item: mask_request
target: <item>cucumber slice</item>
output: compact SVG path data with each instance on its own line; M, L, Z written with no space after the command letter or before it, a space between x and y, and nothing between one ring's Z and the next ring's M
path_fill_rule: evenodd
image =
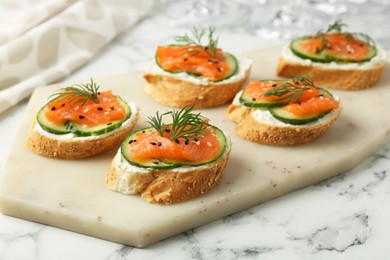
M323 88L318 88L319 92L319 94L325 95L323 96L333 97L333 95L327 90Z
M222 78L218 80L210 80L208 81L217 82L228 79L229 78L238 72L238 64L237 60L234 55L231 54L227 52L224 52L226 62L229 64L229 69L225 76ZM198 73L190 71L182 70L168 70L164 69L161 65L160 59L159 59L156 54L155 58L156 64L162 69L170 73L179 73L184 72L193 77L200 77L202 76Z
M273 108L269 110L273 117L280 121L281 121L288 124L297 125L303 125L317 120L325 116L326 115L332 111L330 110L318 114L302 117L298 117L288 111L283 107L278 107L280 108Z
M225 57L226 61L229 65L229 69L227 75L226 73L225 77L217 81L219 81L225 80L237 73L238 69L238 64L237 60L234 55L231 54L227 52L224 52Z
M138 133L155 129L151 127L142 129L136 132L134 132L125 138L121 145L121 152L123 157L132 165L143 168L148 168L160 170L167 169L177 168L183 166L199 166L209 164L217 160L222 156L225 151L226 147L226 138L224 134L221 130L216 127L212 126L215 130L215 134L220 145L221 149L220 153L216 157L201 161L196 162L180 161L176 161L164 159L163 158L159 159L148 159L136 161L130 159L132 151L131 145L128 143L132 143Z
M290 47L291 51L297 56L303 59L309 59L315 62L319 62L323 63L330 62L330 60L323 52L317 53L310 53L300 48L300 43L301 43L309 38L306 36L299 38L292 41L291 40Z
M110 123L94 126L89 126L71 121L68 122L68 124L71 129L72 133L76 135L77 136L95 136L103 134L111 131L115 129L120 127L124 121L122 120L115 120L117 121L108 122Z
M43 129L48 132L61 135L62 134L66 134L71 132L71 128L68 124L60 125L54 124L47 119L46 117L46 113L49 109L47 105L45 105L45 106L41 108L36 117L37 122L40 126Z
M279 107L277 108L273 108L269 109L269 110L273 117L280 121L288 124L297 125L301 125L316 121L317 120L325 116L331 112L331 110L328 110L317 114L301 117L296 116L290 112L288 111L283 107ZM319 88L319 93L325 96L327 96L332 97L331 93L324 89L323 88Z
M78 136L95 136L103 134L114 130L120 127L123 123L125 121L131 116L131 110L127 103L122 100L119 96L116 96L119 102L125 110L125 118L122 120L117 120L104 124L93 126L89 126L77 123L73 121L68 121L63 125L58 125L54 124L48 120L45 115L49 107L45 106L38 112L37 117L37 121L40 126L46 131L55 134L63 134L72 133Z
M71 129L72 133L73 133L78 136L95 136L102 135L102 134L110 132L122 126L123 122L127 120L131 115L131 111L130 108L127 103L123 101L120 97L116 96L120 104L124 107L125 111L125 118L122 120L117 120L104 124L93 126L89 126L81 124L71 121L68 123Z
M373 57L377 55L377 50L375 46L373 46L369 45L368 48L369 48L367 53L365 57L362 59L358 60L354 60L345 58L341 58L336 56L333 56L327 53L325 49L324 53L325 55L327 60L338 62L342 62L355 63L365 62L370 61Z
M288 104L288 102L281 103L279 102L271 101L267 101L255 99L256 100L251 99L244 95L244 92L240 97L240 99L239 100L242 105L249 107L261 109L267 109L271 108L284 106Z
M245 90L241 95L239 100L241 104L247 107L262 109L267 109L271 108L284 106L288 104L288 102L282 102L284 103L272 101L266 101L257 99L253 99L245 95Z
M122 153L122 157L132 165L141 168L145 168L161 170L176 168L181 166L182 165L178 164L166 162L156 159L141 160L136 162L128 159L128 150L124 149L121 149Z

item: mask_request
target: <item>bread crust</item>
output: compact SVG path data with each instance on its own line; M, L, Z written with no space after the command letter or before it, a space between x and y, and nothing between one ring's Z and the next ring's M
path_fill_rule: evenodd
M183 80L175 77L174 75L156 74L145 72L144 77L147 83L145 86L145 92L149 94L154 100L161 104L168 106L180 108L182 107L194 105L195 108L209 108L219 106L227 103L231 101L249 77L251 66L247 67L244 73L244 77L237 81L224 83L220 82L210 82L206 85L197 84L192 82Z
M287 126L289 127L271 125L255 120L252 115L253 109L242 106L237 106L233 104L228 107L227 112L227 117L238 124L234 132L239 136L245 139L262 144L278 146L287 146L298 145L310 142L326 132L329 127L338 117L341 111L341 107L332 111L330 119L319 124L312 125L305 127L301 127Z
M129 172L125 183L126 187L129 192L123 192L119 190L120 182L116 165L117 158L114 158L106 178L106 185L109 189L127 194L141 193L141 197L146 201L150 203L167 204L176 203L198 197L206 193L216 186L222 176L230 155L230 144L227 152L220 158L214 162L206 166L193 167L193 169L186 171L174 171L170 169L164 170L152 170L148 172ZM120 156L119 152L115 157Z
M37 123L35 118L30 129L26 144L27 148L39 155L51 158L64 159L79 159L93 156L102 153L111 149L118 145L133 129L140 116L138 110L135 115L130 124L121 127L113 131L112 134L104 138L101 138L89 140L61 140L42 135L37 131L34 130Z
M285 60L284 58L280 57L277 69L277 76L288 77L303 76L312 78L316 85L332 89L349 90L356 90L369 88L375 85L380 79L386 65L385 62L377 66L370 69L346 69L330 68L313 65L302 65Z

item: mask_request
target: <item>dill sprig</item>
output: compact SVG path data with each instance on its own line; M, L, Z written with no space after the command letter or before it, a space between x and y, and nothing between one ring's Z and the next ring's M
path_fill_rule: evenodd
M303 77L295 77L290 80L272 89L270 89L265 92L261 95L267 97L272 96L279 97L279 98L274 100L277 102L284 102L288 103L293 101L294 102L298 101L304 92L307 88L308 87L314 87L314 83L313 83L312 79ZM298 86L296 85L300 84L303 86Z
M160 115L157 110L155 117L149 116L149 124L158 131L161 136L164 136L164 132L167 138L173 141L183 138L187 140L192 138L193 139L198 138L202 136L209 131L208 126L208 119L204 117L199 113L192 113L193 106L191 107L185 107L179 110L168 111ZM163 116L170 115L172 119L172 123L168 124L163 123Z
M328 25L327 29L325 30L321 30L317 32L315 36L316 38L321 37L322 37L326 34L333 32L342 33L343 27L344 27L348 26L346 24L342 22L343 21L339 19L335 21L334 22L334 23Z
M178 43L186 45L194 45L200 47L200 49L189 51L190 52L197 53L203 51L209 52L214 58L216 55L217 48L218 42L218 37L214 38L214 30L213 28L209 28L208 37L208 43L205 48L202 43L202 39L206 33L204 29L199 30L195 27L193 27L192 32L192 37L186 34L183 36L176 36L175 39Z
M100 86L98 85L91 79L91 83L82 84L78 84L68 87L62 88L58 90L53 94L49 98L48 103L55 101L60 102L66 100L70 103L75 104L81 103L82 107L89 99L96 103L99 103L98 96Z
M358 32L352 32L354 33L348 32L343 32L343 28L348 26L346 24L339 19L334 22L335 23L329 24L327 29L323 31L319 30L315 36L315 38L320 38L323 42L322 46L324 46L319 50L317 51L319 52L323 51L330 43L325 37L325 35L334 32L345 35L345 36L351 40L355 40L356 38L361 40L372 46L375 46L375 41L368 35L364 33Z
M332 24L328 25L328 27L326 31L324 32L325 34L331 32L331 31L335 31L341 33L343 28L347 26L346 24L342 22L343 21L339 19L337 20Z

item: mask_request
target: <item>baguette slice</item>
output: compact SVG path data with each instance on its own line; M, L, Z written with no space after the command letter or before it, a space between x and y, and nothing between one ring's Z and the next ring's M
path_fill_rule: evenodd
M298 145L310 142L325 133L330 126L338 117L341 111L341 107L333 110L330 114L326 116L326 120L321 120L317 123L313 124L313 123L303 127L285 124L283 125L274 125L269 123L256 120L253 115L255 109L250 108L240 105L230 104L227 110L227 117L238 124L235 129L235 133L239 136L245 139L262 144L278 146L287 146Z
M206 193L215 187L221 178L229 158L231 146L229 142L223 155L217 160L207 165L186 168L184 167L165 170L144 169L130 165L122 156L119 150L112 162L111 167L105 181L108 189L126 194L133 194L140 193L143 199L150 203L169 204L176 203L198 197Z
M365 62L355 67L346 67L345 64L332 66L331 67L317 62L312 62L309 60L302 59L296 56L292 59L289 59L290 55L294 55L291 51L286 55L285 55L288 50L283 50L282 54L279 60L277 68L277 75L283 77L289 77L302 76L312 78L316 85L332 89L351 90L356 90L369 88L375 85L379 81L387 63L385 57L381 58L371 66L364 66Z
M85 137L62 138L61 135L57 135L46 132L42 128L41 129L35 118L30 129L26 145L31 151L39 155L51 158L66 159L77 159L89 157L102 153L115 147L131 132L140 117L138 109L135 105L131 105L131 111L132 113L129 119L120 127L112 131L99 136Z
M163 70L154 62L145 70L144 77L146 81L145 90L154 100L163 105L180 108L194 105L194 108L209 108L219 106L227 103L231 101L249 77L252 63L249 59L236 55L238 66L238 72L230 78L218 82L214 82L190 76L184 73L168 73Z

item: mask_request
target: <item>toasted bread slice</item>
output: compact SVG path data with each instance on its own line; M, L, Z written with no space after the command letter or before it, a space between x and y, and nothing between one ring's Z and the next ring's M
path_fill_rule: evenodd
M82 137L74 137L64 138L64 135L57 135L49 133L42 129L36 121L34 120L30 129L26 145L33 152L39 155L51 158L66 159L77 159L89 157L102 153L115 147L131 132L139 118L139 112L135 105L131 106L132 110L132 114L128 120L124 122L122 126L110 132L98 136Z
M286 124L275 125L268 122L263 122L255 119L253 114L256 109L250 108L240 105L230 104L227 110L227 117L238 124L234 132L239 136L245 139L262 144L281 146L286 146L297 145L307 143L313 140L326 132L329 127L338 117L341 111L341 107L335 109L323 119L322 119L315 123L311 123L304 126L297 126Z
M145 86L145 92L149 94L154 100L163 105L180 108L181 107L190 106L194 105L195 108L207 108L219 106L227 103L231 101L249 77L252 63L249 59L242 57L236 56L238 64L238 72L229 78L218 82L209 81L205 79L193 77L183 73L169 73L159 68L157 64L153 63L145 70L144 77L147 83Z
M150 203L169 204L175 203L191 199L202 195L214 188L221 178L229 158L231 145L229 144L224 153L218 160L206 165L190 167L185 167L163 170L146 169L137 167L131 165L124 159L119 151L113 160L109 172L106 177L106 185L109 189L126 194L133 194L140 193L143 199Z

